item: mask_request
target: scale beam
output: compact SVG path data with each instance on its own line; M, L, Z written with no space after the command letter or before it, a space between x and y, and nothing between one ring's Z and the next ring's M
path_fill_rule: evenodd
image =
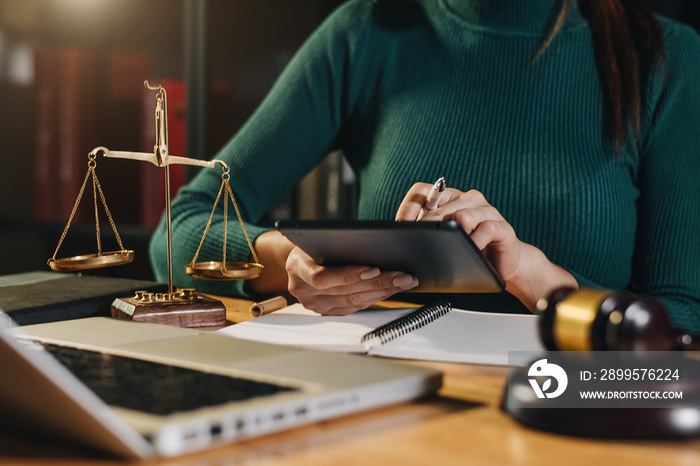
M203 167L208 168L213 168L218 164L225 168L229 168L223 161L216 159L208 161L166 154L160 158L154 153L118 151L111 151L105 148L97 148L103 150L104 157L125 159L149 162L158 167L164 167L170 165L186 165Z

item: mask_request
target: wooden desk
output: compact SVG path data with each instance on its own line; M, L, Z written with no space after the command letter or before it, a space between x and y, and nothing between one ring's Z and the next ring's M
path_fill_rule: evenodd
M444 386L437 396L414 403L385 408L290 430L182 457L138 464L170 464L179 466L232 465L336 466L353 465L416 465L425 466L448 465L608 465L669 465L680 466L700 464L700 440L690 442L604 441L564 437L523 428L498 409L501 394L506 381L506 367L426 362L404 362L438 368L444 372ZM60 465L125 463L106 459L44 439L29 439L4 433L0 437L0 464L43 464ZM229 321L238 322L250 318L248 310L250 302L226 298Z

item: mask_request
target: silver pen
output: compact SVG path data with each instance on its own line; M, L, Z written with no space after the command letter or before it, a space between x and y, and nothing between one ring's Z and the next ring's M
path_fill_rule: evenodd
M417 218L416 217L416 221L420 221L424 216L428 212L437 208L439 204L439 201L446 187L446 183L444 177L440 177L435 183L426 199L422 208Z

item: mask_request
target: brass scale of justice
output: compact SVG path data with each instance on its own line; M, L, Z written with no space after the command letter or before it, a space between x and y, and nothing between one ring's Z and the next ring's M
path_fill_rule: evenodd
M190 264L186 265L186 273L194 278L210 280L243 280L257 278L263 270L246 229L229 183L230 169L226 163L217 159L207 161L170 155L168 149L167 94L163 86L153 87L146 80L143 85L149 90L157 92L155 113L156 139L153 153L111 151L105 147L97 147L88 154L88 170L71 213L52 258L47 263L52 270L63 272L76 272L131 263L135 252L124 247L107 204L95 170L97 155L101 152L105 158L117 158L149 162L164 169L167 233L168 293L152 293L145 291L137 291L134 297L116 299L111 308L111 316L131 320L155 322L188 327L196 327L224 325L226 320L225 307L220 301L199 294L192 288L173 290L172 234L169 165L178 164L213 168L220 164L222 171L222 182L198 248ZM56 256L68 232L86 187L90 178L92 180L97 242L97 253L57 259ZM226 262L226 245L228 221L228 200L229 196L255 262ZM223 261L196 262L211 225L222 194L224 198L223 247ZM121 250L106 252L102 251L99 220L98 195Z

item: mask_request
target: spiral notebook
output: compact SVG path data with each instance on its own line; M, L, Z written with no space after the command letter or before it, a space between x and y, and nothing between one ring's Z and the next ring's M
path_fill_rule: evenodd
M217 331L221 334L249 340L333 351L357 353L393 358L472 363L477 364L509 365L508 351L544 351L538 337L537 316L532 315L487 313L454 309L447 302L437 302L420 308L380 309L371 309L344 316L322 316L297 304L267 315L227 327Z

